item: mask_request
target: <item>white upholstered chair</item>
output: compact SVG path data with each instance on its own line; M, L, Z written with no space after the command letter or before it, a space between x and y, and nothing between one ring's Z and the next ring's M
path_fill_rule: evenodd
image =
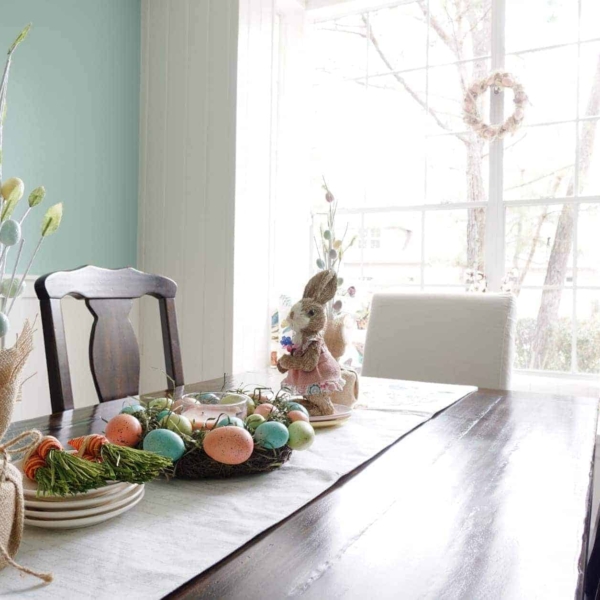
M363 375L376 377L452 384L473 385L484 388L509 389L514 348L514 335L516 320L516 299L510 294L447 293L419 293L377 294L373 297L364 353Z

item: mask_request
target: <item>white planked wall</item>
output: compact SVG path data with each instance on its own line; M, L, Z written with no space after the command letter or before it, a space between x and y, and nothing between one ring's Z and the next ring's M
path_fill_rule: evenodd
M177 308L186 382L221 376L224 371L231 371L233 326L233 265L235 162L236 74L238 12L238 0L142 0L142 58L140 178L138 268L172 277L179 284ZM142 354L142 391L164 387L164 376L151 367L164 368L157 309L144 301L141 306L140 331Z

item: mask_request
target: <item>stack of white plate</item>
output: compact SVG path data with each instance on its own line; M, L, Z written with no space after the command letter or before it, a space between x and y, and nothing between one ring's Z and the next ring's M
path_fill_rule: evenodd
M23 486L25 510L25 516L24 523L29 526L51 529L71 529L88 527L116 517L128 511L141 501L145 493L144 484L114 483L83 493L64 497L43 495L37 496L37 484L23 475ZM20 460L14 465L22 470L22 464Z

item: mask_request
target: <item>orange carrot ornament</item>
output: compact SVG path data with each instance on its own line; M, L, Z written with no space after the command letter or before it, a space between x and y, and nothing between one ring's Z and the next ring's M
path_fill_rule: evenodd
M101 463L104 469L104 476L109 480L115 480L133 483L144 483L157 477L166 469L172 466L172 460L154 453L118 445L110 443L105 436L98 434L93 434L76 438L69 440L69 445L76 449L79 456L89 461L97 461Z
M62 496L82 492L106 485L104 470L101 465L88 462L77 456L64 451L62 444L54 436L44 436L39 443L29 454L24 461L23 471L27 477L38 484L38 493Z

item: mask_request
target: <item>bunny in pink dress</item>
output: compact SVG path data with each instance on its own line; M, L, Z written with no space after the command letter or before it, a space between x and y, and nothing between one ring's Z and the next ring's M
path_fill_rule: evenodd
M324 341L322 333L327 322L326 305L335 295L337 288L337 274L331 270L320 272L309 281L304 291L303 298L293 306L289 313L288 320L294 333L289 355L285 355L280 358L277 365L280 372L288 374L281 385L289 388L295 393L303 395L310 413L317 415L333 414L334 410L330 397L331 392L341 391L344 385L339 364L330 353Z

